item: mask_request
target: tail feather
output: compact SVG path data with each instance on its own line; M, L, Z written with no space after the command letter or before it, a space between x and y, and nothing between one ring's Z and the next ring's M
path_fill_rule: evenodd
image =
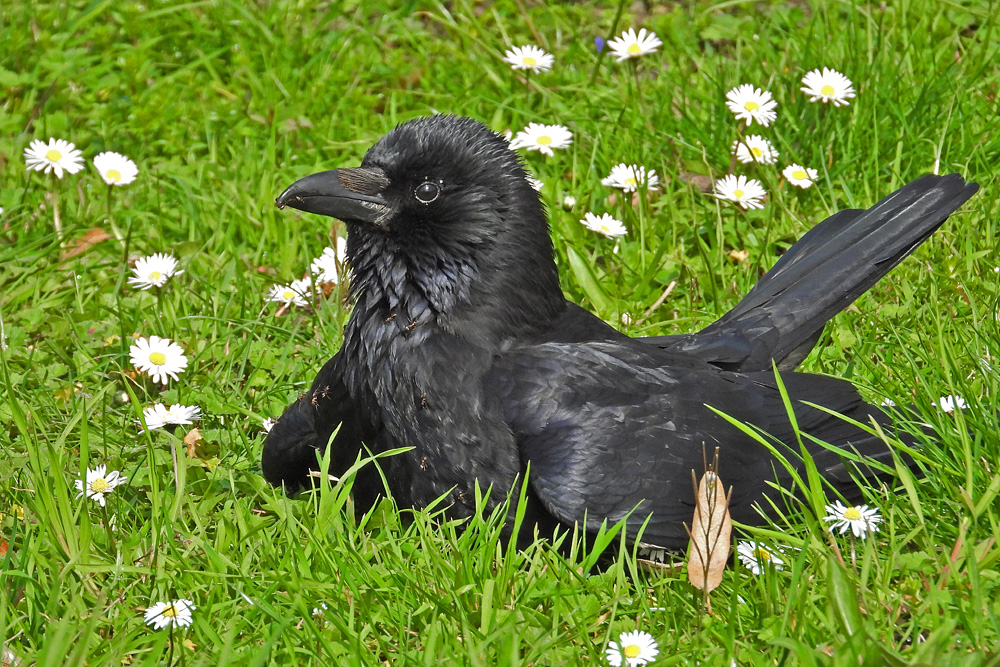
M782 369L793 369L808 353L819 337L826 322L869 289L938 229L945 220L978 190L978 184L966 183L957 173L946 176L928 175L909 183L867 210L844 210L823 221L796 243L734 308L717 321L699 332L688 336L661 338L660 345L701 356L728 370L749 371L770 369L773 360Z

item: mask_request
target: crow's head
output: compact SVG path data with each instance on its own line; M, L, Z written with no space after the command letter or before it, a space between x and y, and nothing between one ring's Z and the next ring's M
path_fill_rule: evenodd
M340 219L348 225L347 255L353 271L355 296L374 291L387 300L424 300L439 322L457 327L472 319L480 328L487 319L495 322L495 334L516 334L543 324L564 306L556 272L545 211L517 155L510 150L507 140L470 118L442 115L412 120L393 129L367 152L360 167L333 170L310 175L290 185L275 203Z

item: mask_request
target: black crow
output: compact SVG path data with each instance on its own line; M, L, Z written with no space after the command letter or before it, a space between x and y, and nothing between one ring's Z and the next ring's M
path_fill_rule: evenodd
M704 448L720 447L724 482L733 487L731 514L737 522L760 523L754 503L768 508L769 481L787 485L791 475L766 448L715 413L712 407L766 434L801 471L798 442L776 381L775 366L790 397L798 429L820 441L889 463L892 456L883 442L840 418L806 405L815 403L862 423L892 424L886 414L863 401L852 385L844 380L792 371L815 344L826 321L853 301L934 232L977 188L957 175L922 177L867 210L845 210L820 223L793 246L730 313L697 334L641 339L628 338L562 296L544 208L507 140L472 119L443 115L409 121L391 131L367 152L360 167L321 172L298 180L279 196L276 203L345 221L354 306L341 348L321 369L309 392L288 408L267 437L262 462L265 479L293 491L310 483L308 472L333 435L330 473L341 474L363 453L411 448L380 460L388 489L371 465L361 469L353 491L358 508L365 511L382 494L391 494L400 506L422 508L446 493L450 516L465 517L475 511L476 486L491 490L488 505L495 506L528 471L526 523L543 531L579 524L589 531L627 517L627 536L649 546L676 548L687 542L682 522L692 520L691 470L701 470ZM804 440L821 474L843 492L853 487L848 469L837 452Z

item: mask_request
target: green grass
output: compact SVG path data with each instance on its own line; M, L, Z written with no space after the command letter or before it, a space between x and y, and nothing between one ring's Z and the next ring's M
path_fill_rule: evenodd
M1000 638L998 287L998 104L1000 24L996 2L786 3L659 3L643 16L592 3L369 3L308 1L86 2L19 1L0 10L0 314L9 347L0 353L0 530L9 547L0 560L0 638L27 665L229 664L600 665L608 641L635 627L654 634L662 651L656 664L755 665L996 665ZM463 532L425 512L406 518L389 506L360 521L350 511L349 482L294 502L269 488L259 476L260 419L280 413L337 347L350 307L335 297L280 317L262 298L270 284L298 279L330 240L326 221L273 207L281 188L313 170L356 165L368 146L399 121L436 111L472 115L500 131L536 122L565 123L575 134L573 146L551 158L526 155L544 185L565 292L619 327L628 312L631 335L694 331L727 311L789 244L833 210L870 205L897 186L929 171L958 171L984 189L894 273L833 322L804 369L852 378L874 401L914 402L937 431L918 451L929 475L869 494L887 520L873 540L830 539L812 516L790 516L791 526L753 531L762 542L795 545L784 570L757 576L731 566L706 613L683 571L639 571L631 554L589 577L586 548L565 559L544 544L516 553L500 546L496 521L482 519ZM739 169L763 180L771 198L765 210L743 213L688 186L681 174L726 174L737 125L723 103L726 90L745 81L770 89L779 103L777 122L763 131L788 161L820 169L817 187L791 192L772 167ZM165 392L130 372L128 350L133 334L168 336L185 346L191 365ZM182 431L137 434L140 411L156 401L201 405L202 458L219 457L213 468L186 454ZM60 180L25 170L22 155L31 138L72 140L88 159L86 171ZM619 161L642 163L662 176L662 191L641 207L609 201L599 181ZM596 56L592 37L634 26L656 30L665 48L632 66ZM809 104L797 88L804 72L825 65L847 73L859 93L847 108ZM128 260L154 252L172 252L186 271L158 291L140 292L126 285ZM148 629L141 612L158 600L189 597L197 606L192 627L171 632ZM120 151L139 163L140 179L109 194L88 160L102 150ZM129 477L109 498L106 512L76 495L75 480L101 462ZM523 80L500 61L505 47L534 42L557 56L553 71ZM584 211L611 212L631 229L619 248L578 224ZM111 229L111 222L123 233L62 260L90 228ZM933 406L946 393L964 396L970 407L951 418ZM672 280L678 284L662 305L643 317ZM63 240L52 231L55 206L61 213ZM742 264L728 257L737 248L750 253ZM571 211L560 204L567 193L579 200Z

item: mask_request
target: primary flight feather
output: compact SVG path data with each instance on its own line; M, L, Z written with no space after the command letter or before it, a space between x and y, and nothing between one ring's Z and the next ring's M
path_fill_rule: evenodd
M703 447L720 447L724 483L733 487L731 511L734 520L759 524L774 482L787 485L791 475L765 447L717 414L713 408L765 434L799 468L798 442L774 374L777 367L800 430L821 441L887 463L892 454L881 440L808 403L820 405L862 423L892 424L881 410L864 402L848 381L793 371L817 341L826 322L874 284L936 230L978 188L956 175L923 177L899 189L868 210L843 210L803 235L735 308L699 333L630 339L562 296L544 209L508 141L473 119L435 115L403 123L370 148L360 167L321 172L296 181L279 196L276 204L340 219L346 223L353 306L341 349L322 367L310 390L286 410L268 435L261 462L266 480L293 491L308 485L320 451L331 441L331 474L342 474L363 453L412 448L380 460L388 489L372 465L361 468L352 490L362 512L387 493L401 506L424 507L446 493L451 516L466 517L475 512L476 486L492 489L488 504L498 504L529 469L525 531L580 524L589 531L624 518L629 537L651 546L678 548L687 541L682 522L691 520L694 499L690 470L702 468ZM840 455L809 440L806 445L821 474L846 493L854 486Z

